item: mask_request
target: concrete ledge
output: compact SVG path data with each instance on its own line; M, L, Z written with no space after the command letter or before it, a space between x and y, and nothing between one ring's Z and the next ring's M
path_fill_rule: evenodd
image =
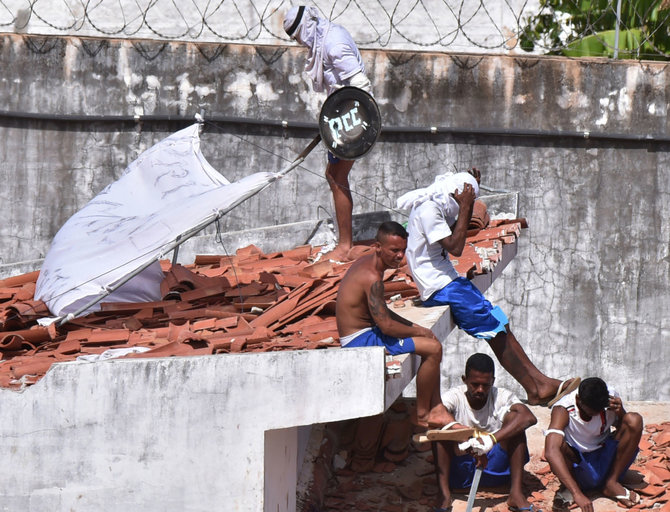
M276 460L276 466L265 464L265 431L381 413L384 409L384 356L382 348L368 348L175 358L110 360L97 363L66 363L54 365L42 380L21 392L0 390L0 405L5 419L0 425L0 455L10 470L0 480L0 490L6 510L102 510L185 511L218 510L224 502L226 510L263 510L264 491L283 482L264 482L264 469L276 477L287 472L282 460ZM288 435L297 446L297 428Z

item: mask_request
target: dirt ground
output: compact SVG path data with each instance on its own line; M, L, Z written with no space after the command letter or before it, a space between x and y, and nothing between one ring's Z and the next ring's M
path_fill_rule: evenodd
M324 511L337 511L423 512L432 510L437 491L430 447L411 445L409 457L397 463L378 462L373 471L358 473L345 469L339 470L327 489ZM545 512L550 511L562 512L570 510L570 506L560 499L557 493L559 482L548 470L548 465L542 458L544 440L543 431L549 423L550 409L533 405L531 409L538 419L538 423L528 430L528 439L531 458L525 469L524 486L534 505ZM670 403L646 402L626 402L627 410L642 413L646 426L670 421ZM507 497L505 489L479 489L472 512L503 512L508 510L505 501ZM624 511L614 501L596 494L591 494L595 512L605 512ZM465 512L467 503L467 491L454 493L453 512ZM641 478L641 473L629 472L631 479ZM662 503L657 503L654 509L660 512ZM652 510L645 507L640 510Z

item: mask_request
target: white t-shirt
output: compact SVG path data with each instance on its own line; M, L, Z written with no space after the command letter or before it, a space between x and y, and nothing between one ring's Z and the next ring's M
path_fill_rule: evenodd
M609 435L612 427L616 422L617 418L613 411L606 409L602 414L592 417L590 421L586 422L582 419L577 408L575 398L578 393L578 389L565 396L555 403L553 407L561 406L567 409L569 416L569 422L564 431L565 435L565 439L568 444L581 452L590 452L600 448L605 440ZM619 394L610 388L609 392L611 396L619 397Z
M454 268L447 253L438 242L451 235L452 231L449 226L455 224L456 218L445 219L443 212L434 201L429 200L412 209L408 223L408 240L406 254L408 264L415 282L419 290L422 300L427 300L435 292L441 289L460 276Z
M492 387L485 406L478 410L472 409L466 397L467 386L464 384L450 389L442 394L442 400L447 410L454 416L456 421L465 426L472 427L491 433L497 432L503 426L503 418L514 404L522 402L512 392L503 388Z
M348 79L359 72L365 73L363 61L359 51L354 41L348 31L339 25L332 23L324 42L323 53L323 75L328 94L330 94L336 90L338 86L349 85Z

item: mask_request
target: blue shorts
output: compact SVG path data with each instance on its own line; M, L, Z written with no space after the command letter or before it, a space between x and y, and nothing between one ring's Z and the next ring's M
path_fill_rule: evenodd
M572 472L575 479L581 489L585 491L593 489L598 489L602 488L608 475L615 458L618 446L618 441L611 437L606 439L604 445L600 448L591 452L580 452L575 449L573 450L580 460L572 465ZM634 456L618 477L621 479L635 459L639 450L636 450Z
M390 355L395 355L415 352L415 345L412 338L397 338L383 334L376 326L370 330L363 333L347 344L344 348L355 347L383 346Z
M423 302L423 306L449 305L453 317L457 326L472 336L486 340L491 339L501 332L507 332L505 327L508 323L508 319L503 311L497 306L493 307L483 295L467 278L459 277L440 290L436 292L427 300Z
M329 151L327 153L328 162L333 165L338 163L341 161L340 158L339 158L335 156Z
M499 444L495 444L487 455L488 462L486 467L482 472L480 483L483 487L494 487L508 484L510 480L510 467L508 454ZM452 456L449 477L449 485L451 489L463 489L471 487L476 467L476 459L470 455ZM529 455L526 449L526 455L525 462L529 462Z

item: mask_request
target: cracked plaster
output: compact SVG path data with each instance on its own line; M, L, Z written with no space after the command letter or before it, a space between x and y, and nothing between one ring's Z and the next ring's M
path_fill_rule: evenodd
M666 374L669 348L670 216L670 147L664 143L612 143L564 139L454 135L427 136L404 135L381 140L367 157L356 162L351 175L355 214L392 207L400 193L430 183L435 174L456 168L479 166L489 187L520 191L520 213L531 227L521 236L519 255L486 295L499 302L512 321L512 328L539 368L554 376L597 374L613 380L628 399L669 399L670 388L659 376ZM656 63L628 63L611 66L601 62L545 58L529 68L512 68L513 58L497 56L475 58L428 54L393 60L383 52L364 52L364 59L373 65L383 122L391 126L448 126L470 128L529 128L560 131L605 129L615 132L664 134L667 130L664 96L670 72ZM303 75L304 51L291 46L272 67L249 56L251 52L228 45L225 58L209 62L172 44L150 63L124 43L114 44L92 57L67 51L70 81L51 77L59 62L30 53L20 41L10 38L12 44L0 45L0 62L20 62L26 65L3 66L7 87L0 92L0 109L76 113L87 105L91 113L128 114L139 108L157 114L206 110L226 115L314 122L324 96L313 93ZM73 123L68 130L43 129L38 122L19 127L0 126L0 152L18 157L8 159L0 174L6 186L0 191L0 203L6 222L0 225L0 262L31 260L43 254L57 229L79 207L118 175L139 153L168 134L169 126L105 131L85 123ZM324 180L325 149L319 145L299 168L222 219L222 230L235 230L321 217L332 210L330 192ZM209 162L231 181L260 170L277 170L306 146L313 134L261 135L211 130L203 134L202 149ZM487 350L485 343L459 338L445 349L450 368L459 368L472 350ZM656 105L653 116L636 117L637 105ZM30 88L21 88L18 70L29 68ZM502 84L502 91L491 87L490 75ZM425 74L432 68L443 70L436 78ZM408 83L411 100L403 96ZM90 79L92 72L107 80ZM408 104L404 113L394 106Z

